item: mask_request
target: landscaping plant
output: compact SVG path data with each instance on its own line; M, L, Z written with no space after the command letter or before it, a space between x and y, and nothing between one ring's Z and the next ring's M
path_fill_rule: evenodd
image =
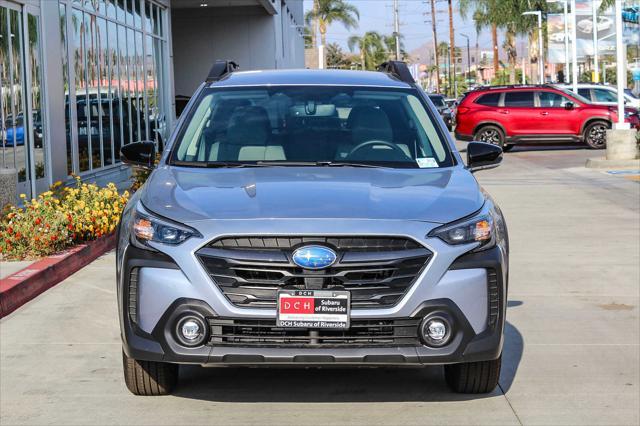
M25 259L36 258L52 254L79 243L96 239L113 232L119 222L121 213L129 197L128 191L120 194L113 182L102 188L94 184L82 183L78 176L74 186L64 187L61 182L56 182L48 191L29 201L24 194L20 195L24 203L24 207L8 206L0 220L0 259Z

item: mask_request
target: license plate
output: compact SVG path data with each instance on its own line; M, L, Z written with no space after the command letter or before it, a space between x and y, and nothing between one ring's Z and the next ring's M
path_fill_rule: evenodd
M349 328L350 306L350 293L346 291L318 290L280 290L277 294L277 326L288 328L344 329Z

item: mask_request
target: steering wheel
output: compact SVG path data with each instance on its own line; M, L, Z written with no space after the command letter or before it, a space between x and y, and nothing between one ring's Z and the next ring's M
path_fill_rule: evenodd
M364 149L378 145L382 145L391 148L395 153L400 155L403 160L408 158L405 152L397 145L393 143L385 141L379 140L369 140L371 141L366 141L359 144L354 147L349 153L346 158L351 160L356 152Z

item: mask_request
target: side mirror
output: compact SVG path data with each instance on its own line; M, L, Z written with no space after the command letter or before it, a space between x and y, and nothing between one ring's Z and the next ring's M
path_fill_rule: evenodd
M141 142L137 142L128 144L121 147L120 152L120 157L123 163L129 164L135 167L150 170L154 168L155 164L155 143L150 141L145 141Z
M503 152L501 147L492 144L481 142L469 142L467 148L467 169L472 172L494 168L498 166L501 162L503 157Z
M564 107L566 110L570 110L574 109L575 106L573 102L569 102L565 103Z

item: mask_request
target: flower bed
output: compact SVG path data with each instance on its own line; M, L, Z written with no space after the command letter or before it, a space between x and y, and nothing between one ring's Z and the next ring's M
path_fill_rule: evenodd
M75 186L63 187L61 182L57 182L46 192L39 195L37 199L27 200L23 193L24 208L10 206L6 209L0 222L0 259L27 259L43 257L60 251L76 244L97 239L114 231L120 219L121 213L129 197L128 191L119 194L114 184L110 183L104 189L93 184L82 183L77 176Z

